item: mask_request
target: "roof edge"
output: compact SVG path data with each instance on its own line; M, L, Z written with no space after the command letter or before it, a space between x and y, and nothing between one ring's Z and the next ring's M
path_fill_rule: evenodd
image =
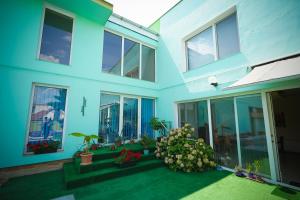
M113 4L110 3L104 0L91 0L94 2L108 9L113 10Z

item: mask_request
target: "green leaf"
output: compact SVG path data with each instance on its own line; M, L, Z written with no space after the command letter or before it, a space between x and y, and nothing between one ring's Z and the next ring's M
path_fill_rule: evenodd
M69 134L70 135L77 137L86 137L87 135L82 133L76 132Z

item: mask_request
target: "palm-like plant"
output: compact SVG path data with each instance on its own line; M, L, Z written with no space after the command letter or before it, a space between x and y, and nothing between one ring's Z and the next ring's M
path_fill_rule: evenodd
M74 132L74 133L69 134L76 137L83 137L83 143L85 147L84 148L84 153L87 154L89 153L89 149L91 145L91 143L93 140L94 139L99 139L99 136L92 134L93 135L89 135L82 133L78 132Z

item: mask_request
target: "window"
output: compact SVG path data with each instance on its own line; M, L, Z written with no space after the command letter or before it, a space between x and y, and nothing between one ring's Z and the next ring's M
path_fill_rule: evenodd
M256 161L259 161L261 164L259 171L262 174L270 177L270 170L268 153L266 136L264 120L263 113L262 103L260 95L250 95L252 96L238 97L236 99L237 108L238 124L240 140L241 156L242 167L246 168L248 164L252 164Z
M235 115L234 106L234 98L225 98L223 99L217 99L211 101L211 109L213 137L214 148L216 153L216 158L221 165L231 168L234 168L237 163L239 163L238 158L237 142L236 133Z
M122 136L124 140L139 139L144 135L154 138L154 133L150 125L150 121L155 115L155 100L151 99L138 97L113 94L102 93L100 98L100 109L99 132L99 136L103 137L105 143L113 143L118 136Z
M210 27L191 38L186 41L187 60L188 70L191 70L205 65L211 63L216 60L224 58L239 52L239 41L237 21L237 16L235 12L221 21L217 23L211 25Z
M120 96L116 95L105 94L101 94L100 105L100 114L99 131L99 135L103 137L104 141L108 143L112 143L119 133L119 120L120 114L119 116L120 110Z
M102 67L102 71L105 72L118 75L121 75L121 70L122 44L122 37L119 36L109 32L104 31L104 45L103 54Z
M40 50L39 59L43 60L62 64L69 65L70 61L71 44L72 40L73 19L71 17L67 16L46 8L45 10L44 19L41 42Z
M154 99L152 99L142 98L141 103L141 114L142 112L141 119L141 134L142 136L146 135L152 138L154 138L154 132L151 127L150 122L153 117L155 117L155 103Z
M218 53L218 58L222 59L223 58L227 57L236 53L239 52L238 32L237 21L236 13L216 24L216 29Z
M123 126L122 135L125 140L138 139L138 99L134 98L128 98L124 97L123 106Z
M178 111L179 109L179 123L181 127L183 127L185 123L189 123L195 130L193 135L197 138L203 138L208 145L209 143L209 130L207 101L198 101L200 102L183 103L179 104Z
M140 54L140 44L139 44L136 42L126 39L124 41L124 70L123 68L124 74L123 72L124 76L125 76L133 78L139 78Z
M149 47L142 45L142 70L141 72L142 80L145 80L155 82L155 50Z
M190 39L187 43L188 59L188 63L189 69L194 69L199 67L200 66L210 63L214 61L214 48L213 39L212 28L208 28L208 29L202 32Z
M103 58L102 59L102 72L124 76L154 82L155 80L155 49L146 46L140 43L112 33L104 30Z
M36 144L40 142L49 141L59 141L59 149L63 148L62 147L62 141L64 133L65 122L65 118L66 102L67 89L47 86L33 85L33 95L31 113L30 118L29 131L27 141L27 145ZM26 148L26 152L30 152L30 149Z

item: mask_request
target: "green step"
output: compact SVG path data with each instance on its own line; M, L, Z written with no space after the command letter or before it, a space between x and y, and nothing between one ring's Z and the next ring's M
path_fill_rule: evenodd
M87 173L92 171L104 169L104 168L115 167L115 162L114 164L115 159L113 158L106 159L102 160L99 160L93 161L93 163L89 165L80 165L81 159L79 159L79 158L75 160L75 166L77 170L78 173ZM151 154L147 155L142 155L142 156L139 162L148 160L155 159L155 158L154 154Z
M144 148L139 144L126 144L119 147L117 147L117 149L112 151L109 147L104 147L98 150L94 151L92 151L93 153L93 161L108 159L110 159L116 157L120 154L121 150L125 148L129 149L134 152L143 152ZM155 146L150 146L152 147L149 147L150 152L154 152L155 150Z
M153 159L151 160L141 161L139 162L134 166L127 168L119 168L116 166L99 170L94 171L87 173L78 174L75 167L74 167L73 163L66 163L64 166L64 175L66 188L69 189L78 187L90 184L120 177L125 176L136 173L164 166L163 162L160 160Z

